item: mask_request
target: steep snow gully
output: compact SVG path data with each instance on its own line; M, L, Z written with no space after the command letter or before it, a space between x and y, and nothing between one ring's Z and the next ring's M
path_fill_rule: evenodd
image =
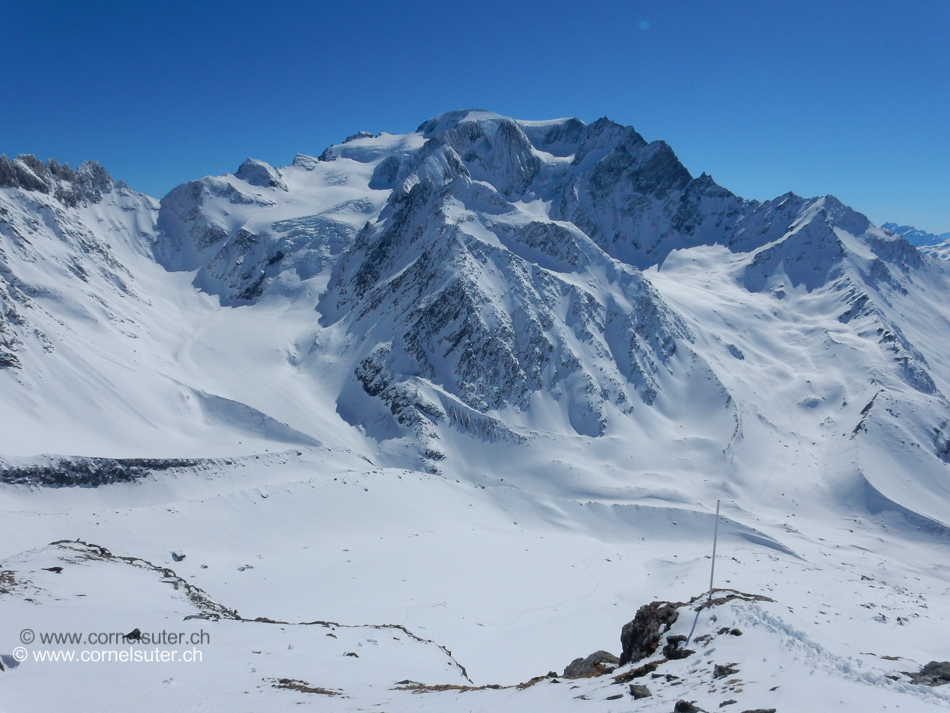
M279 169L250 158L233 174L191 180L157 201L115 181L94 161L74 168L25 156L0 161L0 710L172 708L283 710L310 703L327 710L713 710L947 710L950 699L941 668L950 642L950 273L939 240L915 249L910 228L878 227L831 196L748 201L685 168L668 145L607 120L516 121L483 110L439 114L408 135L358 133L314 157L301 154ZM107 650L145 651L138 638L102 646L89 632L198 632L200 658L151 664L106 660ZM618 662L623 625L663 609L665 618L639 660ZM722 501L716 599L704 606L716 500ZM701 607L690 655L680 644ZM85 632L79 641L50 641L50 632ZM86 661L43 660L58 650Z

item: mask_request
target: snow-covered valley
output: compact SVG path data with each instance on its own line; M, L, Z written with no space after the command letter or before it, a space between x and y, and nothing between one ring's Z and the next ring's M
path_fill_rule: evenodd
M907 673L950 658L950 402L950 275L944 258L923 253L830 197L747 201L686 170L669 147L609 121L517 122L483 111L436 116L408 135L360 135L280 169L249 159L236 173L184 183L159 202L116 183L94 163L75 170L22 158L0 162L0 514L0 711L139 709L281 710L303 704L330 710L672 710L680 699L711 711L730 699L729 710L942 710L950 707L950 688L916 684ZM653 600L686 603L707 589L716 500L722 501L715 586L744 594L701 611L688 658L654 653L602 675L565 679L565 666L600 649L619 655L621 628ZM22 629L42 632L206 631L200 663L37 662L36 651L129 648L30 644L23 664L10 666ZM695 615L686 605L666 635L688 634ZM660 658L667 660L635 680L615 681ZM648 685L651 697L634 699L629 683Z

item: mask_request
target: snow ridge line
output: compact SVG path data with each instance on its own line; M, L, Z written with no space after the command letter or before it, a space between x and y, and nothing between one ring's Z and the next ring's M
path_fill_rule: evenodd
M105 547L77 539L53 541L50 545L79 552L86 559L117 560L130 565L159 573L165 582L173 584L176 589L183 587L189 599L203 614L191 618L222 618L242 622L287 625L292 626L314 626L351 628L397 629L417 642L435 645L446 655L459 670L465 679L473 683L467 672L466 668L455 659L451 651L444 646L430 639L424 639L400 624L341 624L336 622L320 620L300 622L290 622L261 616L251 619L242 616L234 609L229 608L213 600L207 592L185 580L170 568L154 564L141 558L129 556L114 555Z

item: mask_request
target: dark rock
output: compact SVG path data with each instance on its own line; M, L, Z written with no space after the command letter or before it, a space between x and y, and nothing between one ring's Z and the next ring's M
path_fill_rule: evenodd
M63 571L63 567L59 566L55 566L53 567L45 568L41 568L45 571L47 571L59 574Z
M674 713L707 713L705 710L700 708L693 703L683 700L676 701L674 708Z
M0 368L20 368L21 365L18 357L11 351L0 350Z
M0 671L7 669L11 670L16 668L20 665L20 661L17 660L14 656L6 654L0 654Z
M624 625L621 634L622 653L620 659L619 666L639 661L653 654L659 646L662 635L668 631L678 617L678 608L685 604L660 601L655 601L650 604L642 606L636 614L633 620Z
M714 670L713 674L714 678L721 678L738 673L737 669L732 667L736 664L719 665L714 665Z
M651 697L652 695L651 691L645 685L639 684L630 684L630 692L634 699L641 699L647 697Z
M910 677L913 683L923 685L934 687L950 683L950 661L938 662L934 660L922 667L920 673L902 672Z
M139 628L136 628L124 636L127 641L140 641L142 637L142 633Z
M738 702L737 701L733 699L729 699L729 700L724 701L719 704L719 707L722 708L726 706L735 704Z
M359 658L358 654L357 654L354 652L348 652L344 654L345 656L350 657Z
M728 634L734 636L742 636L743 634L740 629L734 628L724 627L718 630L718 635L723 635Z
M184 560L186 556L184 553L180 553L172 552L171 554L173 561L178 562L180 562Z
M672 660L684 659L696 652L688 649L680 649L679 645L687 640L687 637L682 635L676 635L667 637L667 643L664 647L662 652L665 657Z
M564 678L576 678L600 676L612 672L619 661L617 657L610 653L602 650L594 653L585 658L578 658L571 662L565 669L563 675Z
M617 694L606 697L606 700L617 700L623 698L623 694Z
M649 662L616 677L615 680L618 683L627 683L634 679L643 677L654 672L659 665L659 662Z
M116 186L107 171L94 161L83 162L75 171L66 164L61 165L54 159L50 159L45 166L34 155L19 155L12 161L4 155L0 157L0 187L11 187L46 194L53 193L58 200L68 207L74 207L82 203L99 203L102 199L102 195L111 191Z
M74 457L54 457L43 463L19 466L0 464L0 482L11 484L20 484L51 487L91 487L120 482L131 482L146 477L155 472L196 466L211 461L194 459L164 459L142 458L119 459Z

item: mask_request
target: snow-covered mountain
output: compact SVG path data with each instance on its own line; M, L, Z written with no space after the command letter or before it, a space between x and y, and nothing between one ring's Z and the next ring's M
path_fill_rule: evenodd
M926 232L910 226L901 226L894 223L884 223L881 227L902 236L919 249L921 253L942 259L950 259L950 233L935 234Z
M30 157L0 158L0 390L2 501L10 573L59 554L18 555L55 539L81 539L167 566L170 548L183 547L216 566L175 565L213 598L253 619L400 625L455 652L437 665L482 682L518 683L604 646L649 598L687 601L701 590L716 499L724 505L724 546L738 565L728 569L730 586L771 596L786 607L823 606L843 618L822 634L833 681L855 626L863 633L875 613L854 603L865 582L888 579L888 606L906 608L887 629L883 654L940 658L939 647L908 623L908 601L948 586L946 569L928 564L950 536L950 283L947 265L830 197L744 201L703 174L694 178L667 145L607 120L517 121L481 110L439 114L408 135L358 133L314 158L300 154L285 168L248 158L234 174L190 180L157 202L116 183L94 162L73 169ZM854 682L938 707L950 698L924 698L883 671ZM742 605L736 616L763 631L780 631L783 613ZM914 612L934 638L948 612L941 598ZM275 563L235 582L236 551ZM327 573L329 586L299 588L293 577L301 569ZM160 540L132 529L129 513L146 518ZM866 555L876 560L867 580L851 576ZM671 709L672 687L645 710ZM360 706L381 694L361 689Z
M937 235L916 228L912 226L900 225L896 223L889 222L882 224L881 227L905 238L913 245L917 247L933 246L950 240L950 232Z

